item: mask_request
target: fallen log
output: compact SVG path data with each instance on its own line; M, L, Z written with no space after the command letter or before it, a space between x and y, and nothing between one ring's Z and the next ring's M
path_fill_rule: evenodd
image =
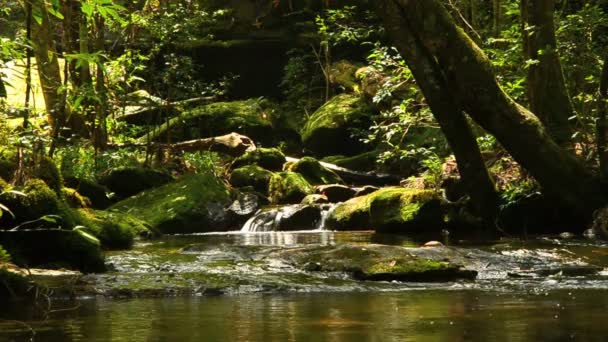
M395 175L371 172L366 172L356 171L341 167L334 164L323 162L319 162L322 166L333 171L337 174L347 183L354 185L373 185L380 186L397 185L402 181L402 177ZM297 162L301 159L290 157L286 157L287 162Z
M180 113L184 109L190 108L196 106L209 104L218 99L210 96L211 97L200 97L188 99L180 101L171 102L163 100L156 102L149 102L149 104L145 106L135 106L135 108L124 114L116 117L116 121L122 121L130 124L141 125L161 122Z

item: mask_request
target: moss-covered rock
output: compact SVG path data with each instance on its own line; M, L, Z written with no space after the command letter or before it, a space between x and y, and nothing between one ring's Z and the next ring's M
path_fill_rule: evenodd
M11 228L23 222L32 222L26 228L50 228L60 226L67 228L73 227L75 222L72 214L69 208L53 190L43 181L39 179L32 179L27 181L24 187L15 189L23 194L11 193L0 194L0 202L11 210L15 217L8 215L3 215L0 219L0 228ZM54 220L40 220L41 217L49 216L53 214Z
M331 203L343 202L355 197L357 190L344 185L336 184L332 184L328 185L323 185L315 187L317 193L325 195Z
M188 175L174 182L166 184L160 187L148 190L117 203L109 208L117 211L128 213L150 224L153 230L165 233L182 233L205 232L225 229L225 208L230 202L230 194L225 185L212 175L208 174L199 174L195 175Z
M366 152L352 156L345 156L341 155L335 156L329 156L322 159L322 161L327 163L334 164L341 167L352 170L369 172L374 170L377 164L377 159L380 153L379 151L375 150Z
M447 261L417 256L411 249L396 246L374 245L340 245L338 246L327 246L287 250L280 253L282 257L299 267L311 271L334 272L344 272L351 273L356 279L367 280L392 281L447 281L459 279L474 279L478 273L473 270L464 269L461 265Z
M247 165L236 169L232 171L230 178L230 182L233 186L238 187L242 187L251 186L257 191L263 194L268 194L268 191L270 180L274 173L256 165Z
M2 178L7 181L11 181L15 172L17 168L17 165L13 161L2 158L0 158L0 178Z
M147 238L160 235L158 232L154 231L148 223L137 218L129 214L113 211L101 211L89 209L78 209L80 228L89 233L98 239L104 249L109 249L113 250L120 249L127 249L132 246L136 237L143 237Z
M366 147L358 138L354 136L354 132L359 129L368 129L372 121L372 117L374 113L373 109L368 106L364 100L357 96L342 94L333 98L319 109L309 118L302 131L302 140L305 147L320 156L338 155L342 154L351 155L362 152Z
M346 60L342 60L332 64L330 70L330 80L333 86L337 88L342 91L351 92L355 92L356 93L360 91L360 88L358 80L356 76L356 72L360 67Z
M47 157L43 157L37 164L34 169L33 176L44 181L53 191L59 195L61 194L61 190L63 186L63 178L61 173L59 169L55 163L51 158Z
M239 157L233 162L232 167L237 168L247 165L257 165L268 170L275 171L280 171L285 163L286 161L285 155L277 148L259 148L255 150L248 152L242 156Z
M334 172L324 167L315 159L311 157L304 157L298 161L287 166L288 171L299 173L312 185L333 184L343 183L342 179Z
M173 141L180 141L219 136L233 132L243 134L264 144L271 144L273 139L272 125L268 119L271 112L275 110L275 105L265 100L252 99L244 101L219 102L206 105L187 111L162 126L150 134L150 138L156 141L166 141L168 133ZM149 136L144 136L141 141L147 140Z
M64 182L65 186L71 188L75 189L78 193L85 197L89 199L93 208L100 209L104 209L108 207L112 204L111 200L107 196L108 189L101 185L89 180L73 177L65 177Z
M371 201L369 211L372 224L378 232L403 233L419 232L437 230L441 229L444 223L444 217L441 207L441 196L435 191L403 188L395 187L381 190L373 194L373 200Z
M141 192L148 189L155 188L173 181L173 177L165 172L151 169L135 167L129 167L125 168L120 168L111 170L98 181L115 194L118 199L123 199Z
M379 190L367 195L353 198L337 206L328 217L325 225L330 229L345 230L368 229L373 228L378 232L401 233L409 233L435 230L443 228L443 213L441 207L440 195L434 191L428 190L411 189L398 187L393 187Z
M86 208L91 206L91 201L87 197L83 196L75 189L63 187L61 191L63 197L69 206L73 208Z
M320 204L329 203L329 199L325 195L317 194L313 194L311 195L307 195L301 202L301 204L305 205L309 205Z
M72 230L43 229L41 230L7 231L0 231L0 242L11 255L13 262L20 266L35 267L76 269L85 272L100 272L105 271L104 258L100 248L99 241L84 232Z
M301 202L305 196L313 193L314 189L302 175L292 172L281 172L273 175L271 178L269 185L269 194L271 202L275 204L293 204Z

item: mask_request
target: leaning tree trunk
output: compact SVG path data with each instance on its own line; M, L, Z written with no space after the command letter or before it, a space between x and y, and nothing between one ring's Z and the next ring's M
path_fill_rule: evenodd
M394 2L387 1L379 3L378 12L397 48L407 61L410 68L425 96L434 116L438 122L455 155L462 180L477 210L488 226L494 226L496 216L498 208L498 197L493 183L484 163L476 140L461 108L448 89L439 67L435 61L416 40L406 23L398 16L393 15L400 11Z
M384 7L388 4L397 5L399 9L389 13L393 18L392 22L402 22L416 40L417 47L436 60L441 72L445 78L447 88L468 114L487 131L495 136L503 146L540 184L547 193L552 194L579 212L590 215L595 209L601 207L606 201L604 194L600 191L598 179L577 160L558 146L547 133L541 123L532 113L505 94L499 85L494 75L488 58L455 23L439 0L380 0L376 3ZM406 60L409 65L416 63L406 54ZM399 36L394 45L401 45ZM387 27L388 31L394 31L394 27Z
M521 0L522 32L525 58L530 61L527 79L527 91L531 111L536 114L548 130L550 134L557 143L563 146L569 145L573 131L568 119L574 115L574 110L566 86L562 68L558 54L553 17L555 6L555 0Z
M62 85L61 77L61 73L56 52L53 49L53 31L51 28L51 20L44 1L38 1L35 6L39 11L40 19L39 23L35 21L32 24L32 44L37 63L40 81L50 125L53 127L61 126L64 121L64 112L65 104L64 97L59 93Z

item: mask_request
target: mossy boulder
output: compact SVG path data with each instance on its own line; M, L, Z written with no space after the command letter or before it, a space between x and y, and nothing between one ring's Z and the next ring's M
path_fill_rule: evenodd
M154 231L148 223L137 218L129 214L113 211L103 211L84 208L77 211L79 225L76 229L80 229L92 235L100 241L102 248L112 250L127 249L132 246L136 237L141 237L148 238L160 235L160 233Z
M61 191L62 196L70 207L75 208L86 208L91 206L91 201L87 197L83 196L75 189L63 187Z
M275 204L294 204L299 203L308 195L313 193L314 189L302 175L294 172L281 172L273 175L271 178L269 185L269 195L271 202Z
M387 281L450 281L460 279L475 279L477 271L465 269L462 265L453 262L418 256L412 249L397 246L375 245L340 245L334 246L310 247L287 250L280 252L280 256L297 267L310 271L333 272L343 272L350 273L355 279L364 280Z
M331 203L343 202L355 197L357 190L344 185L336 184L332 184L328 185L323 185L315 187L317 193L325 195Z
M25 186L16 188L20 193L8 193L0 194L0 202L11 210L15 217L8 215L3 215L0 219L0 228L11 228L25 222L32 222L26 228L48 228L60 226L67 228L73 227L75 223L74 218L69 207L61 199L45 182L39 179L31 179L26 182ZM51 220L40 219L43 217L50 217L50 215L54 218Z
M319 194L314 194L310 195L307 195L301 202L301 204L305 205L309 205L320 204L329 203L327 196Z
M80 178L72 177L64 177L64 185L69 188L73 188L75 190L80 194L85 197L89 199L93 208L98 209L104 209L108 207L112 204L111 200L108 198L107 193L109 190L105 187L97 183L90 180Z
M238 168L247 165L256 165L271 171L280 171L285 163L286 159L285 155L277 148L259 148L257 149L246 153L242 156L236 158L232 165L233 168Z
M17 164L10 160L0 158L0 178L2 178L6 181L11 181L15 172L17 168Z
M180 141L219 136L234 132L242 134L264 144L271 145L273 138L272 125L269 119L271 112L275 110L275 106L267 100L252 99L244 101L218 102L198 107L185 112L174 118L151 133L149 137L156 141L166 141L169 135L172 141ZM149 136L143 136L142 141L146 140Z
M356 73L360 66L354 64L349 61L345 60L341 60L332 64L329 71L330 81L334 87L339 88L339 90L352 93L360 90L359 82L356 76Z
M232 171L230 178L230 182L233 186L238 187L242 187L251 186L257 191L263 194L268 194L268 190L271 177L274 176L272 172L261 167L256 165L247 165L236 169Z
M75 269L84 272L101 272L105 270L104 260L99 241L93 237L81 231L53 229L0 231L0 242L11 255L12 261L19 266L28 267L61 268Z
M138 167L126 167L111 170L100 179L99 183L103 185L113 192L118 199L123 199L139 193L145 190L155 188L173 181L173 177L170 175L162 171Z
M342 179L334 172L321 165L321 163L312 157L304 157L298 161L287 166L288 171L299 173L312 185L333 184L343 183Z
M392 187L379 190L367 195L353 198L337 206L328 217L326 225L329 229L346 230L368 229L372 228L379 232L396 233L412 233L436 230L443 228L443 213L439 194L430 190L411 189L398 187Z
M59 195L61 194L61 190L63 186L63 178L61 172L55 163L51 158L47 157L43 157L37 164L33 172L34 177L42 180L54 191Z
M224 184L213 175L209 174L196 174L194 175L187 175L175 181L153 189L147 190L134 196L121 201L110 207L110 209L129 214L148 223L153 230L163 233L189 233L214 231L226 229L226 212L225 207L230 204L230 193Z
M353 155L362 152L367 147L355 135L356 131L362 129L368 129L372 122L374 111L363 99L358 96L342 94L333 98L320 108L309 118L302 131L302 140L305 147L319 156L342 155Z
M322 159L322 161L328 163L336 165L350 170L370 172L368 171L374 171L377 164L377 160L380 152L376 150L366 152L352 156L345 156L341 155L333 156L329 156Z

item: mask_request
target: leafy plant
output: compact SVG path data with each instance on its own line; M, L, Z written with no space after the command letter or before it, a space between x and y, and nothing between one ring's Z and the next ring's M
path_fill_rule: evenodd
M7 263L9 263L11 260L9 253L0 245L0 264Z

